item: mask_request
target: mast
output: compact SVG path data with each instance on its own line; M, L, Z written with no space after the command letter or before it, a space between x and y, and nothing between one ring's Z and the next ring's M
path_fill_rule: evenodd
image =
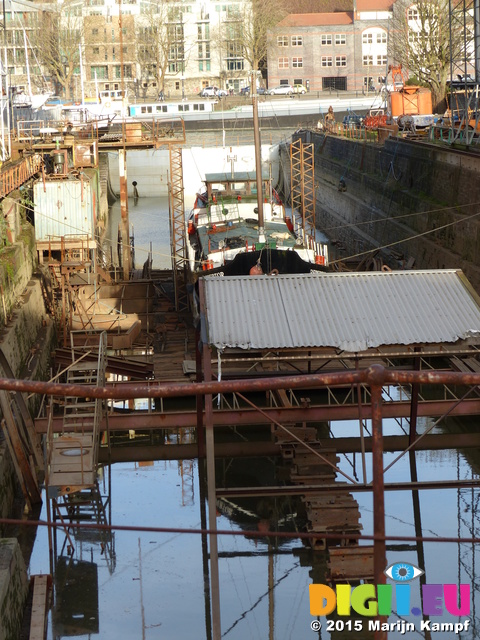
M24 42L25 54L26 66L27 74L28 90L30 99L32 99L32 95L31 82L29 64L28 51L26 33L25 29L23 29Z
M258 113L258 109L255 71L252 71L251 82L251 89L253 113L254 141L255 151L256 184L257 188L258 225L259 242L265 242L264 218L263 211L263 192L262 170L261 159L261 145L259 124Z

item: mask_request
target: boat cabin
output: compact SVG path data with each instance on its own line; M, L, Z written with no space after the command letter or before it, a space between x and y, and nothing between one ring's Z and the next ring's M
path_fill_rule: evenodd
M256 172L243 172L223 173L214 173L206 174L205 179L208 201L211 201L219 197L223 199L228 198L249 197L256 198L257 194ZM262 187L264 195L270 192L270 179L268 174L262 174Z

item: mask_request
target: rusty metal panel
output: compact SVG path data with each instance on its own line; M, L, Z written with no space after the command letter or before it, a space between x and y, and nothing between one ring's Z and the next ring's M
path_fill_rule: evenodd
M58 237L93 239L95 231L95 194L94 187L90 179L85 174L83 180L73 179L66 179L39 181L34 184L34 200L35 234L36 241L46 241L50 238Z
M460 270L426 270L421 271L332 273L321 273L250 277L244 276L224 278L212 276L205 277L206 316L206 333L209 343L221 350L229 347L247 349L319 348L325 347L340 349L347 352L359 352L382 346L456 343L467 339L480 344L480 300Z

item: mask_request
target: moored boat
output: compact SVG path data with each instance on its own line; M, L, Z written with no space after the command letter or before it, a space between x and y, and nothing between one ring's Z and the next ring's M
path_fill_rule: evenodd
M197 195L194 207L188 219L187 248L190 272L194 274L222 273L226 275L259 275L273 273L304 273L313 270L325 270L328 263L328 245L316 242L312 236L303 232L295 220L286 215L284 206L279 196L273 188L269 176L263 175L259 183L255 172L207 173L205 179L205 191ZM261 194L257 193L260 184Z

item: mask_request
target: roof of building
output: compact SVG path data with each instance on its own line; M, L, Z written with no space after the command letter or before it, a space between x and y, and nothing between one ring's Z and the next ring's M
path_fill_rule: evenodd
M223 278L213 276L205 278L206 317L208 342L221 350L229 347L247 349L329 348L350 352L359 352L382 346L454 343L471 338L480 342L480 300L460 270L426 270L422 271L344 273L325 273L250 277L246 276Z
M353 22L353 14L346 12L336 12L334 13L297 13L286 16L283 20L278 23L277 27L290 27L288 26L303 27L352 24Z
M307 13L311 14L316 13L323 13L344 12L353 11L353 0L287 0L284 6L289 13L294 13L298 14L303 13Z
M357 12L372 12L387 11L391 11L395 0L357 0L356 7Z

